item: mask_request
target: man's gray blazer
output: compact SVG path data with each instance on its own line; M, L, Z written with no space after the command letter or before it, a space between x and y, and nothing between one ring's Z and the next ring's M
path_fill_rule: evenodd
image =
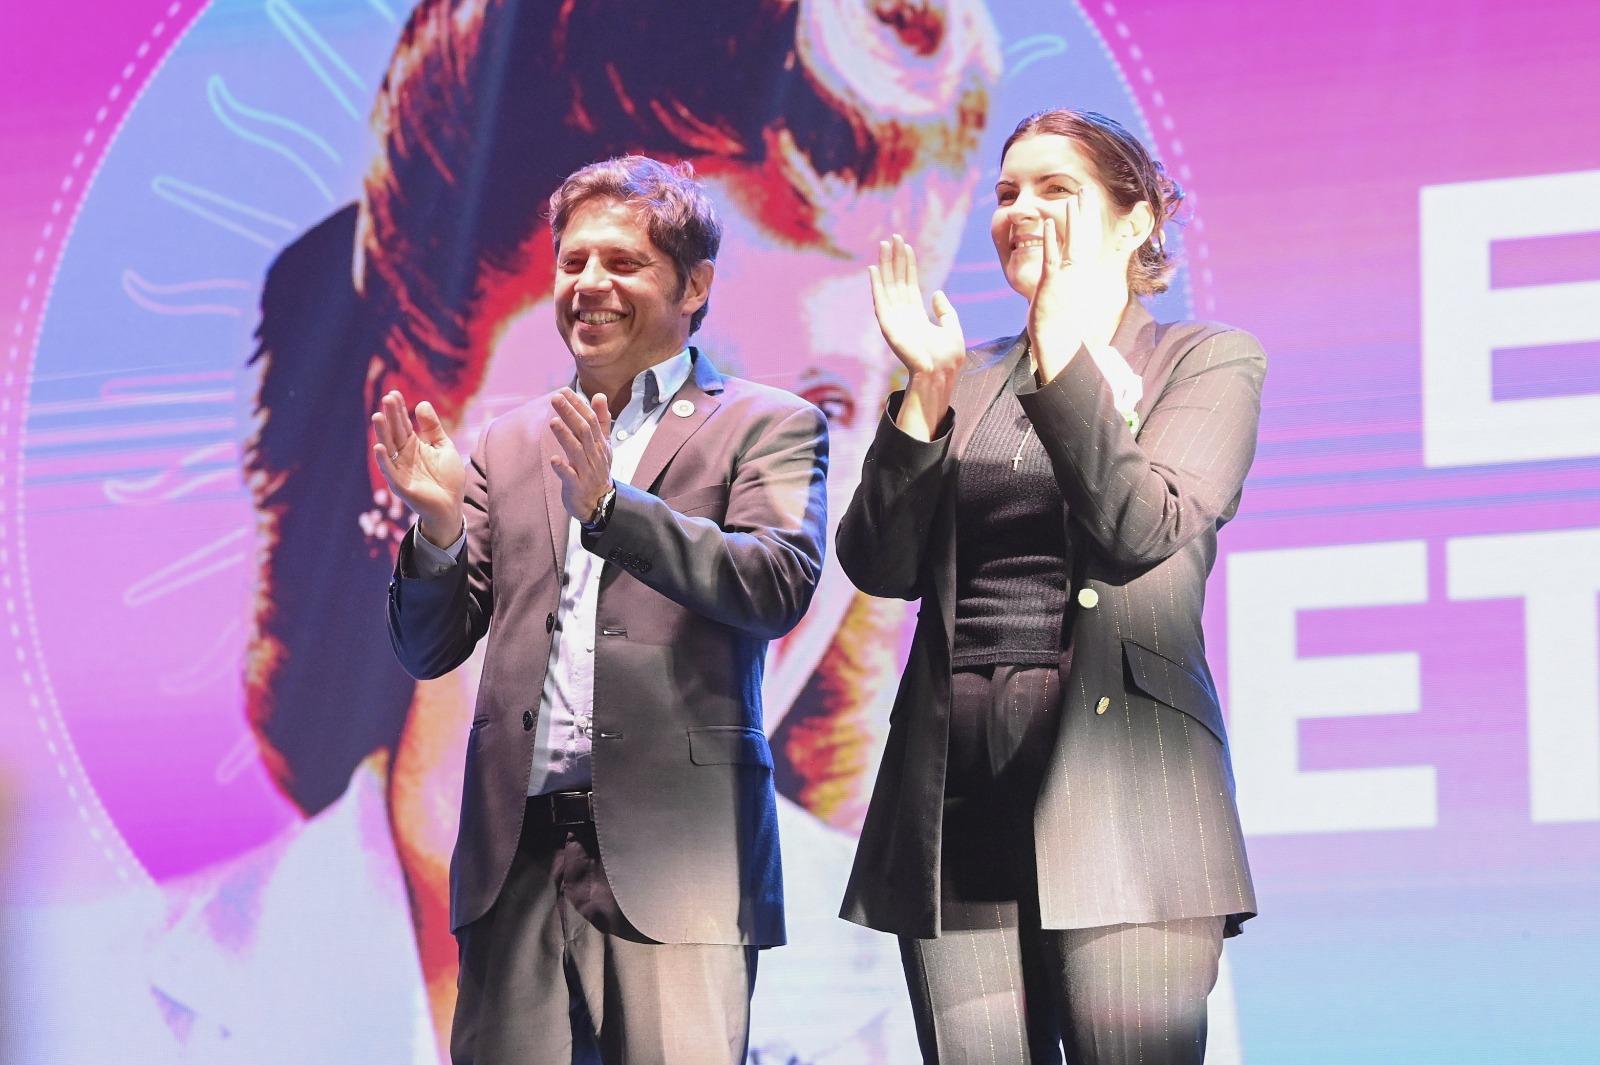
M822 568L825 521L826 422L818 410L786 392L722 376L696 351L694 369L648 443L632 485L619 484L612 519L584 545L606 560L596 618L592 765L596 829L606 872L623 914L646 936L663 942L773 945L785 941L771 753L762 726L761 684L767 642L793 629L808 607ZM488 644L467 751L460 829L451 868L451 923L457 929L484 915L498 896L519 841L543 688L560 594L569 520L548 461L559 449L549 426L553 408L545 397L496 420L486 429L468 467L466 562L438 580L406 578L409 536L389 592L389 632L402 665L417 678L437 677L460 665L486 633ZM676 413L684 400L695 408L688 418Z
M1223 719L1205 658L1201 618L1206 578L1215 560L1217 530L1236 513L1254 450L1265 357L1250 335L1210 323L1160 324L1135 300L1112 341L1144 383L1137 438L1122 418L1094 361L1082 350L1052 383L1019 396L1050 459L1064 499L1073 570L1063 631L1061 722L1034 819L1042 925L1047 928L1074 928L1228 915L1230 932L1256 908L1236 808ZM843 908L846 919L903 935L933 938L940 928L939 867L955 609L955 509L960 457L973 428L1025 352L1021 337L973 348L938 438L917 443L893 426L894 406L885 414L837 536L840 563L858 587L872 595L921 600L917 626Z

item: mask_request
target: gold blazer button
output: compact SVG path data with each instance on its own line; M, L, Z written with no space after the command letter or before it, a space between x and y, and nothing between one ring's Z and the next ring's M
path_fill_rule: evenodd
M1089 587L1084 587L1078 592L1077 601L1080 606L1086 609L1092 609L1099 603L1099 597L1097 591Z
M1110 706L1110 701L1109 697L1102 697L1097 703L1095 712L1100 715L1104 714Z

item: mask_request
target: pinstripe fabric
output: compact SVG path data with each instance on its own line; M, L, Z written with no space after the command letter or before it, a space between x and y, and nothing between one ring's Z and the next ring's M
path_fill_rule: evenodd
M1207 997L1216 981L1223 937L1223 918L1209 917L1161 923L1043 931L1019 921L1017 904L994 904L996 927L946 933L936 940L901 937L901 949L924 1061L929 1065L1044 1065L1066 1061L1068 1065L1204 1065Z
M1059 1060L1059 1039L1054 1010L1042 1008L1053 999L1040 930L1033 856L1032 813L1040 782L1054 743L1059 691L1055 668L1003 666L958 671L953 678L949 754L941 860L941 937L936 939L901 938L900 947L924 1059L929 1062L994 1063Z
M1136 924L1045 932L1054 983L1060 996L1058 1008L1069 1065L1204 1065L1206 1031L1206 997L1216 983L1223 938L1223 918L1207 917L1152 924Z
M1061 479L1084 563L1077 590L1094 592L1094 607L1079 610L1073 626L1073 665L1056 759L1038 804L1037 834L1042 918L1047 927L1084 927L1254 912L1221 711L1203 654L1201 623L1205 582L1215 560L1217 527L1233 515L1251 458L1263 361L1253 337L1189 323L1163 332L1145 315L1138 328L1155 343L1129 342L1127 321L1118 338L1147 382L1139 438L1115 429L1116 410L1090 361L1077 359L1051 384L1021 398ZM1166 377L1158 390L1149 386L1158 373ZM1099 871L1083 875L1091 855Z
M1226 917L1229 934L1257 909L1237 814L1223 718L1204 653L1202 618L1206 581L1217 556L1217 530L1236 513L1253 454L1266 359L1253 336L1212 323L1157 324L1136 301L1130 304L1113 342L1145 384L1137 437L1130 432L1092 358L1076 357L1051 384L1018 395L1061 486L1075 567L1065 619L1059 730L1034 814L1040 918L1048 930ZM913 441L893 425L893 400L880 425L854 498L838 529L838 558L853 582L868 594L921 600L918 622L842 911L847 919L906 937L934 938L943 926L939 885L951 706L950 652L954 621L955 492L963 447L975 424L1024 352L1020 341L1008 339L973 349L953 397L951 417L933 442Z
M1020 934L1017 903L991 903L991 927L954 930L936 939L900 938L900 948L923 1060L930 1065L1016 1065L1027 1062L1060 1061L1059 1044L1050 1011L1040 1011L1036 1004L1050 1000L1050 968L1030 954L1028 966L1023 963L1024 934ZM1032 946L1043 947L1036 926L1031 931ZM1030 1040L1029 1019L1037 1029ZM1036 1003L1031 1018L1027 1005Z
M1042 929L1032 823L1040 779L1056 744L1055 721L1060 701L1055 668L997 666L953 675L944 835L941 845L941 934L936 940L902 936L899 944L925 1062L969 1065L1060 1061L1063 1040L1075 1065L1199 1062L1203 1060L1207 995L1215 981L1224 923L1220 915L1165 923L1059 930Z

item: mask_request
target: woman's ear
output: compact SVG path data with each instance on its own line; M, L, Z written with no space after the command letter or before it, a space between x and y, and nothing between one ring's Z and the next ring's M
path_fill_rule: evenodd
M1137 251L1149 239L1154 227L1154 215L1148 201L1141 201L1132 206L1116 225L1116 235L1118 250L1131 254Z

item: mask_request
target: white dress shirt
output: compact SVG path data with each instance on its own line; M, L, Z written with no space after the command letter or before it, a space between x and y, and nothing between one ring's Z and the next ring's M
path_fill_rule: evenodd
M604 561L583 548L579 522L573 517L568 525L561 594L544 688L541 694L534 754L528 784L528 795L590 786L595 637L599 587ZM611 480L630 484L648 444L673 397L689 377L693 361L687 348L680 353L640 373L631 384L629 404L613 417ZM413 546L418 573L426 577L439 577L455 566L466 543L465 532L447 549L441 549L415 534Z

